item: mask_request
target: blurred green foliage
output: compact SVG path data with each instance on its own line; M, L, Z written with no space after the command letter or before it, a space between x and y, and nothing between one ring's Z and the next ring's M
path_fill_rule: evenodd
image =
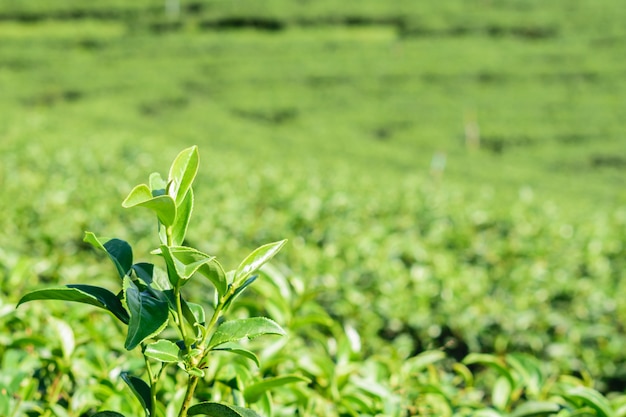
M624 415L621 393L626 379L623 293L626 252L626 108L625 9L617 0L411 2L293 0L181 1L180 17L168 16L162 1L0 1L0 300L1 416L16 408L80 417L99 407L138 413L119 377L119 370L141 366L120 362L121 332L109 332L114 320L96 311L85 315L69 306L51 304L13 311L20 294L41 286L87 280L107 286L99 260L82 242L83 230L100 230L138 243L137 253L146 253L155 243L146 240L155 227L121 210L116 203L155 166L165 166L180 148L198 143L203 156L196 200L202 201L187 238L193 245L232 264L261 243L288 237L290 242L268 280L244 298L244 309L270 316L293 334L262 354L263 370L243 362L251 377L301 373L314 381L308 387L279 387L274 394L274 414L283 415L432 415L507 414L527 403L518 415L583 412L607 414L589 386L604 393L615 415ZM206 398L228 395L229 370L215 365L225 385L205 388ZM68 322L75 335L74 348L66 344ZM176 397L177 380L160 395ZM276 279L290 283L278 293Z

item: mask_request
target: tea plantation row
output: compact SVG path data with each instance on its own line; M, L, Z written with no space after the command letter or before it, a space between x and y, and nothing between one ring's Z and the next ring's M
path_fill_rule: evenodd
M289 338L250 341L261 357L261 367L226 355L209 368L220 384L200 387L200 398L231 401L234 375L245 375L245 383L277 375L298 374L311 380L275 388L271 403L250 404L264 415L343 416L372 415L624 415L625 353L623 290L626 267L626 208L624 148L623 10L617 1L501 2L399 3L299 1L183 2L179 19L165 15L162 2L0 2L0 139L0 416L87 416L102 408L140 416L141 408L118 375L122 369L141 370L140 357L127 359L114 319L101 312L48 301L14 308L21 295L35 288L82 281L115 289L115 270L81 241L85 229L135 242L136 255L152 262L154 224L118 206L134 184L145 181L147 173L165 170L179 149L198 143L201 161L196 190L196 213L188 234L189 244L217 256L228 269L260 243L288 238L289 243L242 300L233 317L266 315L287 328ZM166 403L179 401L184 386L172 375L158 394ZM206 287L189 287L189 297L203 303Z

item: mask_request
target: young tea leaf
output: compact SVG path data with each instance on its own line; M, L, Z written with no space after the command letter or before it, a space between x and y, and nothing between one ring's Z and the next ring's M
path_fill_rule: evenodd
M285 331L276 323L272 320L264 317L249 318L227 321L221 324L212 336L208 346L209 350L226 342L233 342L246 337L251 338L266 334L286 335Z
M124 288L125 302L130 313L130 318L127 337L125 343L125 348L130 351L145 340L155 336L161 332L167 324L169 315L168 304L166 300L154 298L149 292L141 291L127 276L124 280Z
M137 377L131 375L126 372L122 372L120 376L129 387L142 406L147 416L149 416L152 408L151 390L148 384L143 380Z
M190 188L187 193L185 198L177 209L175 222L174 222L172 230L172 245L179 246L183 244L193 209L194 199L193 190Z
M87 243L91 244L94 248L101 250L107 253L109 257L116 267L116 268L121 279L127 274L131 267L133 259L132 248L128 243L120 239L111 239L103 244L96 236L93 232L85 232L85 236L83 240Z
M270 243L262 246L258 248L245 258L236 270L234 278L234 285L238 286L252 274L257 271L260 267L274 257L285 244L287 240L281 240L281 241Z
M168 227L172 226L176 218L176 204L172 197L168 195L162 195L153 197L152 192L148 186L143 184L137 186L133 189L122 203L123 208L129 208L138 206L147 208L155 212L160 222L164 225Z
M213 417L262 417L252 410L237 406L217 403L213 402L204 402L195 405L189 408L188 413L189 416L202 415Z
M167 192L175 201L177 207L181 205L197 174L199 162L198 146L193 146L180 152L175 159L170 168L168 179L168 187Z

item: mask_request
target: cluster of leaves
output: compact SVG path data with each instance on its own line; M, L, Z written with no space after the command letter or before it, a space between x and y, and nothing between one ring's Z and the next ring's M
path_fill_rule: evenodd
M60 300L89 304L108 311L127 327L124 348L129 351L141 346L149 382L123 371L120 375L138 399L147 417L158 415L159 405L157 396L159 380L169 364L176 364L188 374L186 393L179 405L179 416L196 415L227 416L233 415L254 416L254 412L240 406L207 401L192 405L196 387L209 365L211 352L224 351L243 356L259 364L258 359L254 353L235 343L244 338L253 338L265 334L285 335L284 329L266 317L254 317L223 321L222 317L237 296L257 279L256 272L279 251L285 240L261 246L244 259L237 269L227 273L215 257L183 245L194 203L192 185L198 170L198 147L191 147L181 152L173 162L166 182L157 172L150 176L150 185L141 184L133 189L123 203L124 207L145 207L154 211L158 219L160 246L153 253L162 257L166 265L166 272L151 263L134 263L132 248L127 242L120 239L110 239L103 242L90 232L86 232L85 241L108 255L118 273L122 289L116 294L102 287L83 284L71 284L63 287L42 289L31 292L21 298L17 305L34 300ZM208 313L203 306L186 301L181 290L196 272L212 284L213 292L204 297L209 302ZM293 376L273 379L250 385L241 391L246 402L256 402L262 399L270 387L303 379ZM177 331L177 338L173 340L158 337L166 328L170 320ZM64 341L65 358L71 351L71 337ZM95 415L104 416L121 415L107 410Z

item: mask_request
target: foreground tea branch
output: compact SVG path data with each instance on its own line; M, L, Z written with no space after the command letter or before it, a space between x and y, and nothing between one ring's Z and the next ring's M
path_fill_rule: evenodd
M215 257L183 244L194 205L192 185L197 173L199 160L196 146L184 150L175 158L166 181L157 172L149 176L149 183L136 186L122 203L123 207L144 207L153 211L158 220L159 247L152 252L164 259L165 271L151 263L133 263L133 252L129 243L120 239L102 240L89 231L85 235L85 241L108 255L118 273L121 290L115 294L104 288L83 284L76 284L33 291L23 296L17 305L34 300L62 300L88 304L107 310L128 327L124 347L129 351L139 347L144 357L148 382L127 372L121 375L141 404L147 417L157 416L158 402L157 394L159 382L167 366L175 364L187 373L187 385L178 416L206 415L220 417L234 416L253 417L258 415L244 406L212 402L193 403L195 391L211 359L211 354L219 350L242 356L258 363L257 355L235 342L241 339L268 334L285 335L284 331L276 322L264 317L253 317L227 321L220 320L240 293L256 280L255 273L285 245L285 240L267 244L258 248L245 258L235 270L226 272ZM210 281L212 291L204 298L213 301L204 306L187 301L182 290L193 276ZM158 337L167 326L174 326L179 337L176 341ZM270 385L256 384L253 399L262 391L280 383L275 377ZM114 417L123 415L112 411L100 411L94 417ZM284 379L285 383L297 381L300 377L290 376Z

